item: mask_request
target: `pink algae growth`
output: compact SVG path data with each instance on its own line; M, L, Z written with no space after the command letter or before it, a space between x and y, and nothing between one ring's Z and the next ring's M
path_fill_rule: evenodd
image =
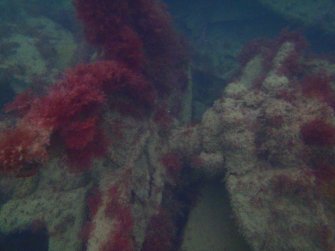
M134 224L133 219L131 208L126 199L122 195L119 187L115 186L110 188L108 193L109 201L106 207L105 214L110 217L114 219L115 223L115 230L112 235L103 248L102 251L119 251L121 250L126 251L130 251L134 250L133 229Z
M105 132L102 127L103 114L107 109L121 111L123 103L114 100L131 100L133 114L126 115L144 114L144 111L150 111L154 102L154 92L151 85L138 74L113 61L101 61L93 64L79 65L68 71L62 79L50 88L45 96L34 98L29 107L26 102L31 97L27 94L20 96L6 109L10 111L18 111L24 113L16 128L2 132L0 139L0 145L3 150L0 154L0 172L14 172L21 169L26 164L39 162L46 157L47 146L62 145L71 171L85 171L90 167L94 158L100 157L106 153L108 141L105 136ZM114 104L109 104L112 99ZM31 144L35 147L27 147Z
M176 178L183 167L183 163L181 157L178 153L171 152L166 154L161 158L161 162L164 166L167 172L172 178Z
M154 215L150 218L146 233L146 237L142 247L142 251L169 251L173 249L174 243L174 237L176 230L173 220L170 214L165 209L161 208L158 213Z
M307 97L319 99L321 101L326 103L332 107L333 108L335 108L335 93L331 85L331 83L333 79L330 75L324 72L320 72L315 74L307 76L302 80L302 91L303 95Z
M303 142L307 145L312 146L325 147L330 146L334 146L335 144L335 126L331 124L320 119L315 119L301 126L300 131Z
M15 174L20 177L25 177L34 175L37 170L38 163L44 161L47 157L47 153L44 148L34 141L36 141L36 132L23 128L18 128L16 129L9 129L3 132L0 138L0 172L10 174L16 173Z
M33 95L32 90L29 89L19 94L15 97L14 101L10 102L9 104L5 105L4 110L6 113L13 112L20 116L22 116L29 111L30 108L35 97Z

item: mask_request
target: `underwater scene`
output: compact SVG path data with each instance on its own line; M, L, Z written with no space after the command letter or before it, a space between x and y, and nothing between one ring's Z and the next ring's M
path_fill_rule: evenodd
M0 251L335 251L335 1L329 0L94 0L0 0Z

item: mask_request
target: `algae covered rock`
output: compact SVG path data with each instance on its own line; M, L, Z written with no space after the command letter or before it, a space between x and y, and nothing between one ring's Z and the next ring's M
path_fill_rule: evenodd
M36 85L47 82L53 81L57 74L73 63L74 58L77 45L74 40L73 34L51 20L45 17L21 17L25 20L17 23L2 23L0 28L4 34L0 40L0 48L3 58L0 63L1 80L0 78L1 85L5 85L9 86L17 93L22 91L32 86L32 82Z

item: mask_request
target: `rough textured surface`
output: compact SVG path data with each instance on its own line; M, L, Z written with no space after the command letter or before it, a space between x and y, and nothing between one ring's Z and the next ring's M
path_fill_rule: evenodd
M39 175L24 181L16 178L0 177L1 192L7 196L7 200L0 209L0 231L4 234L8 234L22 230L46 227L49 234L49 250L53 251L60 250L68 251L79 250L87 241L87 250L102 250L119 230L115 225L118 220L118 215L108 215L107 210L109 203L116 203L111 198L110 190L117 187L121 197L125 207L132 211L135 231L134 236L137 248L139 250L145 238L146 227L151 216L155 214L161 203L165 180L165 169L159 158L163 152L162 143L157 134L153 133L155 126L151 127L145 123L134 126L134 121L128 121L126 136L115 145L115 150L102 162L97 162L92 172L80 175L69 173L61 160L50 161ZM92 203L88 202L92 196L92 188L100 192L101 204L94 199ZM89 212L91 207L97 207L95 214ZM22 189L25 193L18 195ZM8 189L14 192L9 194ZM33 190L32 187L31 183L35 185Z
M85 216L85 194L86 188L78 188L67 192L44 190L40 189L24 197L20 198L12 199L2 206L0 212L0 231L3 233L9 234L15 231L16 232L31 228L33 232L45 227L47 229L49 237L49 251L64 250L79 250L82 245L82 241L79 238Z
M303 141L301 134L302 127L318 118L329 122L330 137L334 137L334 111L331 103L315 90L316 94L306 96L306 91L301 91L308 82L308 77L297 86L295 75L283 73L282 67L292 55L298 51L297 43L284 41L271 49L275 52L271 59L271 63L260 54L250 60L239 79L227 86L225 93L204 115L201 123L197 128L202 151L198 156L195 167L201 166L207 170L210 175L217 174L219 169L226 170L225 180L234 213L242 234L255 250L334 250L334 212L332 194L333 172L334 143L328 143L328 139L320 140L311 136L316 145L311 147L309 142ZM214 162L209 158L201 157L209 154L224 156L224 162ZM316 69L310 63L309 67L301 65L300 74L309 74ZM323 133L329 133L321 129L317 137L322 137ZM259 60L263 61L263 69L259 67ZM260 78L253 78L255 71ZM194 133L188 136L194 140ZM320 148L320 144L326 144Z
M125 106L128 96L120 100L119 107L126 107L125 111L101 110L101 126L111 142L103 158L94 161L92 169L70 170L64 158L64 144L49 147L49 138L45 143L50 159L35 171L37 176L24 179L0 176L0 230L3 235L26 230L34 231L39 228L46 228L49 234L50 250L74 251L84 249L94 251L117 250L165 251L176 250L180 245L182 237L181 230L195 193L192 183L194 176L221 178L225 187L219 187L217 193L228 191L231 206L238 232L254 250L291 251L334 251L334 221L335 137L333 65L325 60L314 60L304 56L302 40L291 34L283 33L279 39L265 43L253 44L252 50L246 53L243 66L236 78L225 89L223 95L204 114L199 124L185 125L169 115L169 108L161 113L155 113L141 119L129 116L127 109L135 106ZM226 221L227 211L216 210L218 220ZM91 103L80 96L74 95L75 100L83 101L84 106ZM189 100L181 98L179 106L189 106ZM72 137L72 143L76 146L77 140L86 138ZM79 123L73 123L85 132L86 127ZM81 122L81 109L74 122ZM74 80L85 74L71 75ZM88 75L88 80L96 80L96 76ZM138 96L132 93L131 101ZM48 119L55 119L52 112ZM52 136L58 136L59 128ZM65 94L60 101L71 95ZM76 111L78 103L73 102Z
M22 17L21 22L5 22L1 23L1 29L4 34L0 40L0 48L3 58L0 64L0 83L4 85L4 82L11 82L11 87L16 93L20 93L33 85L32 82L38 82L42 83L54 81L58 74L73 63L76 47L73 35L58 24L47 18L43 17Z

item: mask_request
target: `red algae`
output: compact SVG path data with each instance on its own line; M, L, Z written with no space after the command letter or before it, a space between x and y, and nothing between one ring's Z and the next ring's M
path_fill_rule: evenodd
M331 124L320 119L315 119L303 125L302 126L300 130L302 139L303 141L306 145L324 147L330 146L334 146L335 144L335 126L331 125Z
M157 213L150 218L146 234L146 237L142 247L141 251L169 251L173 249L174 243L174 235L176 231L175 225L171 216L165 209L161 208L158 213Z
M181 157L178 153L171 152L166 154L161 158L161 163L163 164L166 169L167 173L172 177L174 178L178 177L178 175L183 167L183 163Z
M105 214L109 217L113 218L115 222L115 229L112 235L106 243L102 249L102 251L120 251L118 250L130 251L134 250L133 230L134 224L131 208L127 201L123 198L119 187L113 186L108 190L109 197L109 201L106 207Z
M333 107L335 107L335 101L334 103L335 93L331 86L331 82L333 79L330 75L325 72L318 72L318 73L306 76L302 81L302 92L306 97L315 98L316 98L328 104Z

